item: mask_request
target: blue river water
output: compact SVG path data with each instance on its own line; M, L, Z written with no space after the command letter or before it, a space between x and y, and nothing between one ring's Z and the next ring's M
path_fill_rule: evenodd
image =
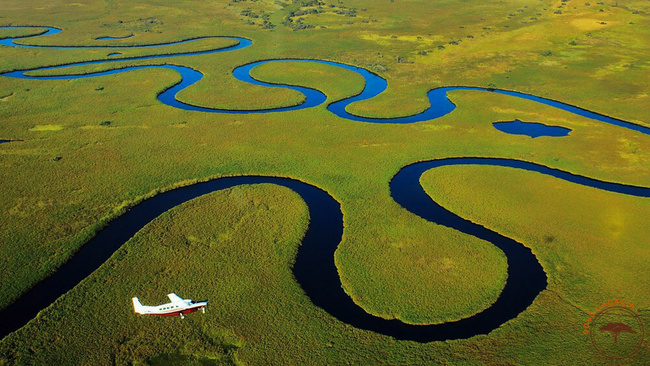
M286 187L298 193L308 206L310 217L309 228L298 251L293 271L296 279L312 302L339 320L357 328L376 332L402 340L425 342L467 338L481 334L487 334L525 311L547 284L547 277L541 265L530 249L518 242L459 216L439 205L424 190L418 181L425 171L448 165L486 165L519 169L547 175L573 183L616 193L650 198L650 188L605 182L522 160L479 157L458 157L419 162L403 167L389 182L391 195L396 202L412 213L430 221L488 241L502 250L508 261L508 274L505 286L496 302L478 314L456 321L432 325L410 325L397 320L388 320L371 315L355 304L342 288L333 256L343 236L343 216L340 204L324 190L304 182L288 178L249 176L219 178L164 192L139 203L104 227L69 260L54 273L0 312L0 338L17 330L98 268L117 250L143 227L164 212L189 200L211 192L241 185L268 183ZM552 100L511 91L471 87L443 87L427 92L431 106L420 114L396 118L384 119L360 117L347 112L346 107L354 102L373 98L387 89L386 80L368 70L332 61L288 59L258 61L235 68L232 73L238 80L268 87L293 89L306 95L304 102L295 106L258 110L230 110L196 106L177 100L177 93L202 79L202 73L186 66L168 64L134 66L77 75L34 76L33 72L58 70L67 67L134 60L143 60L234 51L252 45L250 40L237 37L204 37L164 44L141 46L26 46L16 40L61 33L60 28L42 27L44 31L39 34L0 40L0 45L15 47L77 48L99 48L154 47L186 43L205 38L227 38L238 42L232 46L213 50L102 60L6 72L1 76L41 80L97 77L148 68L164 68L174 70L182 76L182 81L157 95L161 102L172 107L192 111L214 113L276 113L316 107L328 100L322 92L309 88L267 83L253 79L249 74L254 67L271 62L308 62L332 65L356 72L367 82L362 92L355 96L330 103L326 108L339 117L353 121L376 123L411 123L435 119L452 112L456 107L447 97L448 92L458 90L473 90L499 93L531 100L599 121L647 134L650 130L646 127L610 117ZM2 29L35 27L0 27Z
M498 89L466 86L449 86L432 89L427 94L430 106L422 112L414 115L395 118L371 118L359 116L347 112L347 108L351 103L371 99L388 89L386 80L368 70L354 66L332 61L301 59L283 59L263 60L235 68L232 73L238 80L268 87L293 89L304 94L305 98L304 102L297 105L279 108L244 110L232 110L197 106L180 101L175 97L179 92L201 80L203 76L201 72L185 66L173 65L150 65L122 68L79 75L57 76L33 76L32 72L49 71L70 67L115 62L157 59L171 56L170 53L160 55L132 57L83 62L8 72L0 76L31 79L71 79L103 76L147 68L167 68L178 72L182 78L181 82L159 94L158 99L164 104L181 109L201 112L238 114L284 112L315 107L327 101L323 92L308 88L267 83L253 79L249 73L252 68L267 63L297 61L327 64L356 72L364 78L365 86L361 94L329 103L327 109L341 118L358 122L402 124L434 120L450 113L455 109L455 105L447 97L448 92L464 90L491 92L529 100L543 104L594 120L629 129L646 134L650 134L650 128L546 98L518 92ZM202 37L169 43L139 46L47 46L25 45L15 41L33 37L58 34L62 30L52 27L41 27L47 30L40 34L4 39L0 40L0 45L27 47L68 48L135 48L156 47L183 44L206 38L224 38L239 41L235 46L218 49L172 54L176 57L209 54L236 50L253 45L250 40L238 37ZM0 27L0 29L29 28L35 27Z
M410 325L397 320L389 320L371 315L355 304L342 288L333 256L343 236L343 216L340 203L325 191L307 183L288 178L251 176L225 177L167 191L139 203L104 227L69 260L52 275L24 294L16 301L0 312L0 338L18 329L35 317L38 312L48 306L92 273L144 226L166 211L192 199L213 192L237 186L267 183L286 187L298 193L307 205L310 217L309 226L298 252L293 269L294 276L312 302L340 321L355 327L387 335L397 339L427 342L467 338L481 334L487 334L526 310L547 284L546 274L530 249L520 243L461 217L444 208L427 195L418 180L425 171L448 165L485 165L527 170L551 176L574 183L613 192L641 197L650 197L650 188L625 185L596 180L529 162L510 159L461 157L420 162L402 168L390 181L390 192L396 202L409 211L431 222L449 227L490 242L505 253L508 264L508 277L504 288L495 303L479 313L457 321L431 325Z
M571 129L559 126L549 126L541 123L527 122L523 122L519 120L512 121L494 122L492 126L501 131L510 134L526 135L534 138L544 136L557 137L568 136L571 131Z
M0 26L0 30L7 29L44 29L44 32L30 35L0 39L0 45L15 47L37 48L56 49L136 49L162 47L185 44L204 39L221 38L238 40L242 43L234 47L228 47L215 50L201 52L208 54L214 51L220 52L225 51L232 50L249 46L252 42L239 37L215 36L198 37L179 41L154 44L140 45L98 45L88 46L84 45L68 46L40 45L33 45L15 41L37 37L56 35L63 31L58 28L45 26L41 27L23 26ZM198 53L180 53L178 56L200 54ZM144 56L133 59L148 59L152 57ZM165 57L169 55L160 55L160 57ZM79 63L83 65L88 63Z

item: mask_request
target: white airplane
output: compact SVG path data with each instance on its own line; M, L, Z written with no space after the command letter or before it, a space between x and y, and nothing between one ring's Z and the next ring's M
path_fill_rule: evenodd
M195 312L200 309L205 313L205 308L208 304L208 300L200 301L194 301L190 299L184 299L173 293L167 295L171 302L157 306L146 306L142 305L137 297L132 298L135 313L139 315L148 315L171 316L180 315L184 320L184 314Z

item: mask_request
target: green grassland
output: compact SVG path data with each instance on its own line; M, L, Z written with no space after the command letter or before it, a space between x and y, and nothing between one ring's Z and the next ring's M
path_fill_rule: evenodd
M567 305L586 313L610 298L626 299L637 304L647 304L650 300L647 289L650 284L647 277L639 274L648 270L647 239L649 229L646 223L650 208L650 201L575 185L547 176L540 177L506 168L474 166L470 167L445 167L429 171L423 175L421 181L427 192L446 208L475 222L479 222L529 246L541 262L549 278L549 285L545 292L552 294ZM586 339L573 324L560 317L549 316L546 320L551 328L564 330L577 343ZM637 357L640 364L646 363L650 354L645 346ZM548 297L540 297L541 306L550 306ZM639 313L648 324L647 307Z
M444 167L426 172L422 179L426 191L433 197L440 197L439 203L454 212L475 222L480 222L522 242L531 247L549 275L549 291L557 292L569 302L585 310L589 309L612 293L639 303L649 303L647 288L650 284L647 277L638 275L646 270L647 262L646 247L649 228L645 223L650 209L650 200L610 193L595 189L576 185L547 176L537 177L507 168L473 166L469 167ZM472 199L480 194L480 199Z
M400 207L389 196L388 181L403 166L417 161L450 156L491 156L523 159L599 179L643 186L650 186L650 139L645 135L593 121L531 102L491 93L460 91L449 94L458 110L440 119L409 125L367 124L341 120L322 107L280 114L232 115L193 113L169 108L156 100L156 93L177 82L180 76L168 70L141 70L104 77L73 80L23 80L0 77L0 139L24 140L0 145L0 278L0 309L65 262L98 228L130 206L161 191L220 176L258 174L294 177L325 189L342 204L346 229L335 258L345 291L369 313L417 324L438 323L469 316L491 305L505 282L505 256L491 244L421 220ZM549 284L527 311L490 334L465 340L424 344L405 342L346 326L309 302L289 271L308 219L305 205L292 191L272 186L236 188L197 199L166 213L140 232L94 274L20 330L0 341L0 364L99 364L178 361L199 363L296 364L548 363L595 364L608 362L596 354L580 331L585 311L611 296L633 297L647 320L650 301L647 292L647 200L606 193L530 173L487 167L447 167L426 174L422 181L429 194L453 211L531 246L549 276ZM60 72L79 73L133 65L173 63L202 71L204 79L178 96L185 102L213 107L253 109L294 105L304 98L294 91L245 84L231 77L233 67L268 58L318 58L365 67L389 80L385 95L350 106L350 113L387 117L416 113L426 107L426 90L445 85L491 86L527 92L648 125L650 8L645 1L591 3L550 1L459 2L451 1L326 1L322 13L290 17L289 13L318 7L285 1L62 1L4 0L0 25L49 25L65 29L60 35L23 40L31 44L92 45L96 36L136 36L104 44L151 44L204 36L232 35L253 39L252 47L220 54L124 62L66 69ZM310 63L283 62L264 65L251 71L255 79L319 88L333 101L360 92L364 80L348 71ZM0 47L0 72L105 58L107 50L52 50ZM166 291L211 301L208 313L178 319L133 316L129 298L137 294L144 303L161 303ZM573 128L568 138L533 138L501 134L490 122L517 119ZM224 39L208 39L189 44L123 52L127 56L213 49L233 44ZM33 34L35 30L0 30L0 37ZM630 363L647 364L650 356L646 348ZM311 27L295 30L298 18ZM264 29L264 14L275 27Z

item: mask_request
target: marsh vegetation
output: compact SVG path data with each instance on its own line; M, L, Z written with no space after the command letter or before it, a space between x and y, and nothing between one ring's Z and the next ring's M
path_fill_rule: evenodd
M418 161L451 156L493 156L522 159L604 180L648 187L650 172L650 139L645 135L528 101L492 93L456 91L449 95L458 109L441 119L408 125L374 125L341 120L322 107L282 114L252 115L207 115L173 109L158 102L155 95L180 80L172 71L146 69L94 79L60 80L0 79L0 138L12 141L1 145L0 309L5 307L71 257L97 229L140 200L171 188L226 175L258 174L294 177L321 187L342 203L346 231L335 258L345 291L370 314L412 323L439 323L470 315L490 305L502 284L505 265L502 254L490 244L418 218L392 201L387 183L402 166ZM558 357L576 364L604 363L578 330L586 311L613 294L635 299L643 319L648 322L646 224L649 200L601 192L527 172L514 172L485 167L447 167L443 174L424 175L422 183L428 192L452 211L520 241L532 249L549 277L549 286L523 314L486 336L448 342L410 343L345 326L309 302L291 274L291 265L308 219L304 204L293 192L277 187L243 187L205 197L169 212L140 232L96 272L21 329L0 341L0 364L100 364L186 360L249 364L342 363L412 364L474 361L478 363L558 363ZM230 53L141 61L124 61L69 70L78 73L146 64L181 64L201 71L205 78L178 97L197 104L226 108L266 108L299 103L303 96L293 91L246 84L231 77L234 67L267 58L321 58L368 68L388 80L388 90L376 98L349 106L348 112L370 117L392 117L418 113L427 107L426 91L443 85L466 85L517 90L554 99L647 126L650 10L646 1L589 3L553 1L549 3L509 0L500 3L440 1L345 1L305 5L301 2L272 1L144 2L137 8L128 2L42 2L4 0L0 25L51 25L66 30L62 34L23 41L32 44L91 45L101 36L136 36L101 44L137 45L170 42L201 36L230 35L253 39L253 46ZM317 87L333 100L353 95L363 89L363 80L353 73L326 65L278 64L261 65L253 74L261 80ZM1 48L0 72L106 58L106 50ZM208 313L181 320L135 317L128 301L136 294L153 303L171 289L190 297L210 298ZM517 119L564 126L574 131L564 138L513 136L494 130L491 122ZM193 43L155 49L128 49L120 57L212 49L233 44L223 39L206 39ZM1 30L0 37L34 34L34 29ZM292 24L314 25L297 31L283 23L293 11ZM643 348L632 362L648 363L650 352Z

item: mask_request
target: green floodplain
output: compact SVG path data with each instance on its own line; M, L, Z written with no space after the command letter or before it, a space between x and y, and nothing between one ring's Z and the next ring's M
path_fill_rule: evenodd
M335 259L344 290L368 313L413 324L442 323L474 315L495 302L506 280L506 257L494 245L418 218L393 201L387 184L400 168L414 162L444 157L481 156L523 159L600 180L640 186L650 186L650 136L592 120L534 102L492 93L459 90L449 94L457 109L440 119L404 125L374 124L344 120L327 111L325 106L284 113L240 115L208 114L175 109L158 102L156 94L181 80L176 72L150 69L76 80L28 80L0 77L0 139L16 141L0 144L0 310L67 261L99 228L137 202L172 188L223 176L260 174L295 178L325 189L342 205L345 229ZM0 364L531 364L613 364L595 350L582 331L585 316L602 302L614 298L632 300L650 338L650 224L650 200L602 191L531 172L487 166L456 166L427 171L420 181L428 194L450 211L524 243L536 255L548 277L548 286L526 311L487 335L452 341L423 343L400 340L345 325L311 303L293 277L291 267L310 218L304 202L292 190L272 185L242 186L204 196L170 210L140 231L101 267L22 328L0 340ZM101 44L144 45L204 36L238 36L253 40L252 47L225 53L86 66L60 70L64 73L81 73L133 65L174 63L202 71L204 79L177 96L187 103L228 109L257 109L295 105L304 97L295 91L251 85L234 79L233 68L262 59L293 58L332 60L369 69L389 81L386 93L349 107L348 112L370 117L393 117L418 113L428 106L426 91L440 86L461 85L500 88L534 94L650 127L650 4L643 0L618 1L336 0L135 0L2 0L0 25L44 25L62 28L62 34L23 40L26 44L95 45L99 36L134 36ZM263 81L312 87L323 91L331 102L361 92L364 80L352 72L327 65L300 62L264 64L250 74ZM108 58L106 50L15 48L0 46L0 72ZM144 304L163 304L167 292L210 301L206 314L191 314L184 319L134 316L130 298L138 295ZM516 119L572 128L569 137L530 137L499 132L491 123ZM227 39L208 39L186 44L147 49L120 50L122 57L213 49L233 44ZM648 341L635 355L618 363L650 365ZM4 29L0 38L39 33L34 29Z

